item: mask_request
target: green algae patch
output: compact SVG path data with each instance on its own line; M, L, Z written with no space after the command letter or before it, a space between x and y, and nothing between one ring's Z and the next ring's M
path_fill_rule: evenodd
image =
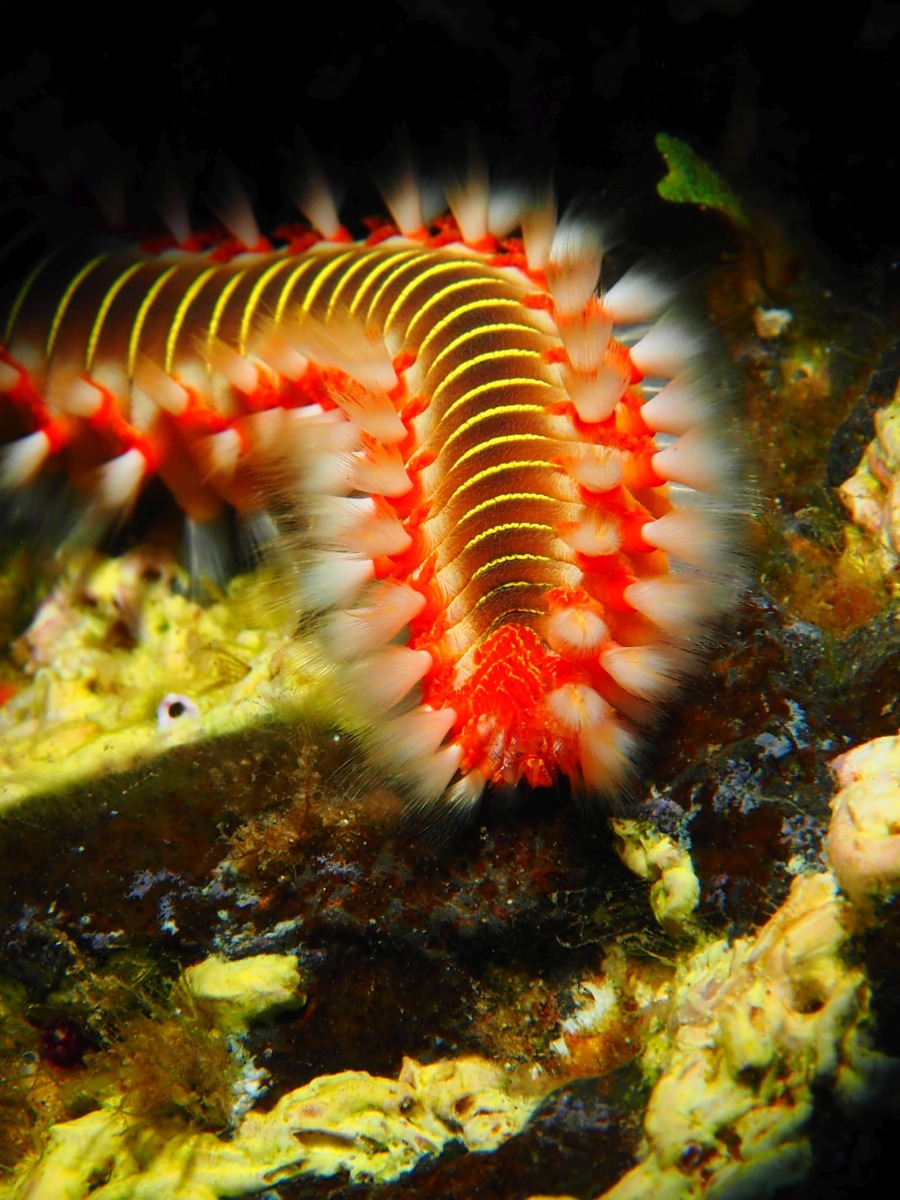
M710 208L720 212L741 229L749 231L750 222L738 198L722 177L684 142L670 134L658 133L655 140L656 146L666 162L668 173L657 185L657 191L661 198L672 203L690 204L703 208Z

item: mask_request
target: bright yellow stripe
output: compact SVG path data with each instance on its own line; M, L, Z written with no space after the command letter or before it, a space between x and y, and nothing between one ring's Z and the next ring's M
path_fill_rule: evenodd
M128 379L132 378L142 330L149 310L157 296L165 284L178 268L178 265L172 265L152 284L139 308L133 324L128 346L127 361Z
M538 462L531 460L524 461L502 462L489 467L473 476L468 477L452 494L445 503L449 504L453 500L457 498L466 490L477 485L487 479L511 470L518 470L536 467L542 468L556 472L559 468L551 462Z
M471 576L471 582L500 565L513 562L548 562L553 563L557 561L549 556L522 553L503 556L492 560L477 569ZM527 582L529 581L508 581L512 583Z
M384 322L386 328L390 326L403 304L420 286L424 286L437 277L448 272L457 272L461 264L459 260L449 259L438 262L419 274L403 288L395 299ZM434 293L427 302L423 311L450 292L471 284L496 283L495 279L490 276L475 275L448 286Z
M458 467L468 459L480 453L486 449L504 446L514 443L529 441L534 441L551 444L558 449L558 444L551 439L539 434L527 433L523 434L511 434L493 438L477 444L468 450L455 461L454 469ZM548 465L542 462L541 465Z
M458 427L444 442L441 447L441 454L452 444L455 439L461 436L476 424L500 413L507 415L530 412L539 413L546 413L544 405L524 404L514 404L492 409L478 413Z
M498 593L511 589L543 587L546 591L555 584L550 583L540 584L522 580L505 582L492 589L479 599L473 607L473 614L480 608L484 606ZM527 609L515 609L516 612L545 616L543 610ZM504 614L504 621L508 618L508 614Z
M488 499L470 510L458 521L459 525L483 514L496 506L510 502L517 502L535 500L550 504L557 502L540 493L518 492L504 494Z
M280 294L273 318L276 325L283 323L285 310L289 301L292 292L297 282L308 270L317 265L320 259L311 255L306 258L302 258L285 283Z
M359 253L357 261L349 267L336 287L329 302L326 313L326 317L331 317L337 308L343 307L351 312L360 295L364 292L370 281L368 278L357 291L356 286L357 276L361 273L365 274L371 270L373 262L377 262L383 258L383 251L381 247L375 247ZM349 293L353 289L348 299L344 299L345 294Z
M8 346L11 341L15 324L28 295L38 278L51 261L60 255L69 243L65 243L41 259L37 263L26 279L15 299L10 312L4 332L4 340Z
M530 333L537 332L532 326L517 322L509 322L507 323L494 323L466 330L442 349L430 365L430 370L435 370L443 358L455 350L467 341L485 334L506 333L518 330Z
M555 535L555 530L553 526L534 522L510 522L493 526L476 534L466 545L462 553L467 552L489 538L499 534L504 534L516 531L528 530Z
M372 272L351 303L349 311L355 314L365 302L367 313L371 313L382 297L387 289L391 287L402 273L411 268L416 268L420 262L427 260L430 256L427 251L400 250L390 256ZM378 285L371 299L366 300L367 293L374 284Z
M177 341L189 308L209 278L218 273L218 268L214 266L206 269L195 279L187 289L176 310L166 342L164 364L164 370L171 375Z
M76 274L64 292L55 312L48 335L46 346L46 355L48 360L52 358L56 341L65 313L78 286L95 267L107 258L107 254L102 254L89 261Z
M427 318L430 310L450 294L469 288L486 284L493 284L499 287L500 281L487 277L476 276L449 284L433 295L429 299L416 313L407 328L407 336L412 338L412 332L415 326L422 320ZM464 314L481 305L503 302L503 297L492 300L478 300L463 304L447 316L451 318Z
M515 386L522 386L527 385L553 391L552 386L546 381L527 377L513 376L513 377L491 380L465 392L452 403L440 419L440 424L452 418L455 412L473 399L481 397L490 392ZM482 415L496 414L504 410L509 406L501 404L490 410L486 410Z
M85 367L89 372L92 368L97 345L105 320L116 297L132 277L147 264L142 260L133 264L121 273L106 293L96 315L88 338L85 356Z
M432 340L440 335L445 328L462 316L483 308L495 308L504 307L521 309L521 303L518 299L497 297L493 298L475 300L454 310L434 325L419 346L419 357L423 354ZM406 332L409 333L418 318L418 313Z
M432 403L436 400L445 386L451 383L464 372L482 363L498 361L512 357L528 357L541 360L541 354L535 351L513 348L506 348L501 350L486 352L468 360L449 373L441 382L432 394ZM453 405L448 412L452 411Z
M320 291L324 285L354 254L354 250L349 250L329 260L325 266L321 268L319 272L300 302L300 309L306 313L310 312Z
M237 271L223 287L215 304L206 333L207 356L213 343L226 306L231 295L245 277L249 268L244 268Z
M263 292L275 275L291 264L293 259L283 258L271 265L264 271L253 288L246 304L239 331L237 348L240 354L245 353L250 327Z

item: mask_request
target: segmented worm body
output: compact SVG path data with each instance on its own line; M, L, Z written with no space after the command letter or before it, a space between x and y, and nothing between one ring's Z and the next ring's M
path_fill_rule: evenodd
M596 292L602 257L597 230L576 221L557 224L548 204L521 214L522 238L495 229L489 194L477 183L454 197L454 215L426 227L410 186L393 196L394 221L353 242L326 207L312 214L317 231L289 231L283 245L224 243L149 250L65 241L38 254L27 231L6 250L7 267L26 257L31 265L6 304L0 353L1 418L16 434L3 451L2 483L21 488L49 463L59 462L99 512L125 510L148 478L158 473L192 521L202 527L227 503L246 514L265 507L276 489L297 513L301 604L318 615L323 650L366 715L368 752L418 800L467 809L491 783L550 785L562 772L581 790L615 796L633 769L638 735L694 663L711 620L734 599L734 453L722 437L705 384L697 337L657 313L665 298L652 279L626 275L603 297Z

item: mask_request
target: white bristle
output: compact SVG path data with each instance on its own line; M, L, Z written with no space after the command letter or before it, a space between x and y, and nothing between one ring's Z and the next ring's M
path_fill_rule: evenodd
M365 594L363 607L337 612L331 615L326 626L330 646L336 657L346 660L371 651L391 641L425 606L424 594L406 585L387 580L372 585Z
M565 534L565 539L575 552L594 557L614 554L621 546L621 532L618 522L614 516L604 516L593 509L585 508L581 518L573 529Z
M529 270L541 271L546 268L556 227L556 205L551 191L543 199L532 203L524 211L521 224L526 257Z
M462 750L458 745L452 744L443 748L419 761L407 764L404 770L404 781L408 790L418 803L426 805L432 804L440 799L443 804L443 794L459 768L462 760Z
M208 351L208 361L212 370L224 376L232 386L240 392L249 395L256 391L259 385L259 374L256 366L232 347L214 337Z
M229 428L203 438L198 449L202 454L208 474L213 477L226 480L233 476L241 456L241 438L235 429Z
M86 419L96 416L104 400L103 391L88 380L80 376L73 376L64 380L51 381L48 391L48 397L51 402L70 415Z
M397 444L406 437L407 430L387 394L353 387L349 384L344 386L335 385L330 391L332 398L344 413L362 432L388 444Z
M412 486L412 482L404 464L402 456L396 447L375 446L354 455L352 459L352 486L356 490L391 498L398 498L408 493Z
M133 447L98 468L96 475L96 497L100 507L108 509L121 509L130 507L134 501L146 473L147 464L143 454L137 448Z
M369 334L360 323L350 320L334 321L328 325L314 320L304 320L283 330L284 335L296 351L321 366L335 367L367 388L377 391L390 391L397 385L398 379L390 354L383 339Z
M457 716L452 708L430 709L421 706L409 712L378 725L378 744L374 748L374 755L382 762L396 768L428 758L436 754Z
M632 324L653 319L671 303L673 296L672 290L639 267L626 272L604 295L604 306L617 324Z
M174 416L179 416L184 413L190 398L186 388L146 356L142 356L137 362L133 382L133 389L140 389L155 405Z
M603 794L613 794L619 791L623 782L633 770L633 762L638 746L637 739L613 718L609 718L581 732L579 743L582 770L586 786Z
M481 769L474 768L456 782L441 799L443 809L450 812L451 816L458 816L463 819L467 817L481 798L488 781ZM439 753L444 756L448 751L458 748L452 746ZM448 778L447 783L452 777L452 773Z
M465 181L451 181L445 188L446 199L462 235L464 242L472 244L484 239L488 232L489 190L486 170L476 164L470 170Z
M188 201L184 189L172 175L168 175L164 182L158 198L157 207L161 220L178 246L184 245L191 235L191 225Z
M411 167L407 167L399 177L380 187L381 194L395 224L402 234L409 236L424 228L424 219L418 182L415 173Z
M338 211L337 203L327 180L321 172L312 172L302 186L295 191L294 200L298 208L317 232L327 239L333 239L341 232L342 226Z
M677 685L679 676L679 661L674 650L660 646L642 645L638 646L613 646L603 651L600 657L601 665L619 686L642 699L656 701L670 695Z
M525 204L524 196L521 191L510 187L494 187L491 192L489 200L488 225L489 231L494 237L505 238L520 225Z
M719 571L728 569L732 539L727 528L719 518L702 510L679 509L643 526L641 533L647 543L691 565L704 570Z
M702 429L691 429L671 445L655 453L651 460L653 468L662 478L703 492L712 493L725 491L734 479L734 460L718 440Z
M606 624L598 614L588 609L577 607L571 607L553 612L547 623L547 641L552 648L576 654L585 654L595 650L609 637L609 632Z
M51 443L47 434L41 429L5 445L0 452L0 489L8 489L23 486L31 481L43 465L50 453Z
M641 410L643 419L654 432L661 432L677 435L708 420L710 416L711 403L701 386L685 371L664 386L657 395L646 401Z
M361 557L373 559L385 555L400 555L410 548L412 539L396 516L380 510L371 498L329 497L321 498L312 504L313 534L316 544L325 548L342 549Z
M309 367L309 359L292 346L280 328L274 326L263 331L253 344L253 352L265 363L285 379L295 382L303 377Z
M20 376L20 371L8 363L0 361L0 394L5 394L10 392L17 386Z
M608 419L625 393L627 386L627 380L621 369L612 363L601 365L595 374L583 375L570 371L565 374L565 384L580 419L588 423L597 423Z
M373 580L375 571L373 562L343 553L322 551L303 571L300 593L303 603L314 610L321 610L353 602L367 584Z
M586 374L598 371L602 364L608 348L612 325L611 320L604 311L590 312L586 317L563 321L559 326L559 332L574 371L582 374Z
M389 646L355 664L347 670L347 680L356 695L362 696L368 708L381 712L389 710L405 699L410 692L433 667L432 655L426 651L416 651L400 646Z
M226 168L220 172L219 185L220 195L211 205L214 212L231 235L246 249L250 249L260 243L261 235L248 194L232 170Z
M612 711L609 705L596 690L586 685L573 683L564 685L547 694L545 702L560 729L566 733L578 733L585 729L592 729L603 723Z
M558 227L554 236L546 269L548 288L553 298L558 317L568 318L582 312L595 292L599 280L603 254L597 230L583 223L563 220Z
M573 479L591 492L604 493L616 487L621 483L623 474L623 457L620 451L610 448L597 446L587 448L585 453L566 461L567 468Z
M673 319L662 318L631 350L631 357L634 364L643 375L672 378L687 367L700 351L701 343L697 336Z
M683 636L691 633L719 608L715 586L710 581L691 576L662 575L639 580L624 590L624 600L660 628L674 635Z

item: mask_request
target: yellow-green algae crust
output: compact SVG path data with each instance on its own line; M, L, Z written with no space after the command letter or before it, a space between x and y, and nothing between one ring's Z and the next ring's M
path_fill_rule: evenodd
M211 739L270 721L290 719L307 700L314 669L304 670L290 606L278 601L278 589L268 568L234 579L218 601L204 605L188 597L189 581L172 557L161 550L141 548L112 560L86 550L72 555L60 579L16 644L21 684L0 709L0 813L50 790L58 791L149 761L174 747ZM189 703L182 716L161 725L158 709L166 696L183 696Z

